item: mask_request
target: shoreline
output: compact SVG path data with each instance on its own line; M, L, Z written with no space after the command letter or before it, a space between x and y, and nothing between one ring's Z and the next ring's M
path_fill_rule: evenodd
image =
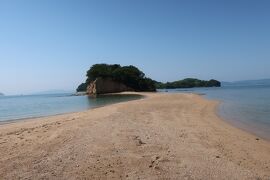
M145 96L135 92L124 92L122 93L110 93L102 95L103 96L107 96L120 94L127 95L136 95L141 96L140 98L132 100L127 100L104 105L102 105L90 107L88 109L75 111L66 112L48 115L44 115L29 117L20 118L7 120L0 120L0 126L2 125L6 125L6 124L22 122L33 121L37 119L42 119L42 118L58 116L62 115L66 115L83 112L88 111L92 109L100 108L111 105L121 103L126 102L143 99L147 97ZM85 94L83 95L79 95L82 96L88 96ZM75 96L77 95L73 95L71 96Z
M259 139L251 133L231 125L217 114L218 101L210 100L196 94L136 93L147 97L140 99L112 104L85 111L18 121L14 123L0 124L0 176L9 179L21 177L36 178L82 178L103 179L107 178L114 179L132 179L140 177L144 179L167 178L203 178L218 179L235 178L239 179L252 178L259 178L266 179L270 177L270 144L267 140Z
M184 94L186 94L188 93L200 96L207 100L212 101L214 101L218 103L216 107L215 108L215 112L218 118L222 121L233 127L243 131L247 133L260 138L264 140L269 142L270 144L270 136L266 136L265 134L258 133L259 129L258 128L259 127L256 123L255 125L254 123L255 127L251 127L251 126L246 124L242 122L239 122L233 119L227 118L226 117L221 115L222 114L220 109L223 103L225 103L221 100L217 99L210 99L206 96L205 95L207 94L201 93L188 92ZM256 126L257 128L255 128Z
M260 130L257 128L256 127L259 127L255 124L254 123L255 127L250 127L252 126L246 124L242 122L235 121L235 120L224 117L218 112L219 110L219 105L216 110L216 114L219 118L222 121L235 128L245 132L259 138L269 142L270 144L270 137L266 137L266 135L263 135L257 132Z
M252 124L255 126L253 127L252 128L250 124L243 123L245 122L240 122L236 120L228 118L222 115L220 114L222 114L220 109L222 105L224 102L222 100L218 100L214 99L213 101L216 101L218 104L215 109L215 112L219 119L224 122L233 127L243 131L247 133L260 138L264 140L269 142L270 144L270 136L265 135L267 134L258 133L259 131L258 127L261 127L256 124ZM202 96L206 99L211 101L213 99L207 99L209 98Z
M221 100L215 99L210 99L206 97L204 93L188 92L182 93L184 92L179 92L179 94L192 94L200 96L207 100L212 101L214 101L218 103L216 107L215 108L215 112L219 119L224 122L231 126L248 133L260 138L266 141L270 142L270 137L266 137L255 132L253 131L256 131L255 128L252 128L247 125L244 124L239 122L235 122L233 121L235 120L224 117L220 114L219 109L223 102ZM132 101L135 101L133 100L125 100L127 101L113 103L111 104L103 105L94 107L90 107L89 109L84 110L67 112L49 115L43 115L34 117L18 118L19 119L6 120L0 121L0 126L14 123L32 121L48 117L53 117L57 116L66 115L83 112L88 111L92 109L100 108L111 105L121 103ZM139 92L124 92L120 93L109 93L102 96L118 94L133 95L138 95L143 97L134 100L138 100L143 99L148 97L144 95L143 95ZM166 94L166 92L155 92L158 93L162 93ZM82 95L85 96L87 95Z

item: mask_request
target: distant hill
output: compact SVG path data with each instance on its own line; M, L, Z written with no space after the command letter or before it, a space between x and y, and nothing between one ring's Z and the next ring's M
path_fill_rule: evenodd
M212 79L208 81L196 79L194 78L188 78L181 80L177 81L164 83L160 82L156 82L156 88L159 89L169 89L182 88L186 88L203 87L220 87L221 85L221 83L219 81Z
M245 80L241 81L227 82L222 82L222 86L255 86L266 85L270 85L270 79L261 79L257 80Z
M4 96L4 94L0 92L0 96Z

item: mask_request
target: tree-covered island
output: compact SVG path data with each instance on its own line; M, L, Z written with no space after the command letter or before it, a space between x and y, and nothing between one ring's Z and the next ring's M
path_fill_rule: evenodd
M107 64L94 64L87 72L87 77L86 82L81 84L77 89L77 93L78 92L86 91L88 86L93 82L99 78L105 79L108 80L108 79L114 82L120 83L131 89L135 91L146 91L151 92L156 91L155 83L156 82L151 79L146 77L144 73L136 67L131 65L129 66L121 66L118 64L109 65Z
M160 82L156 82L156 84L155 84L157 89L168 89L185 88L204 87L220 87L221 85L221 83L219 81L212 79L208 81L196 79L194 78L188 78L181 80L177 81L164 83Z
M201 80L192 78L188 78L183 80L171 82L164 83L155 81L150 78L146 77L144 73L136 67L131 65L129 66L122 66L118 64L111 64L113 65L105 64L94 64L87 72L87 77L86 81L78 86L77 92L85 92L89 90L89 87L99 89L105 88L110 89L108 86L112 86L112 88L107 92L120 92L126 89L134 91L143 91L152 92L157 90L155 89L166 89L183 88L206 87L220 87L221 83L218 81L213 79L208 81ZM117 88L116 86L121 86L121 88ZM99 80L99 82L96 81Z

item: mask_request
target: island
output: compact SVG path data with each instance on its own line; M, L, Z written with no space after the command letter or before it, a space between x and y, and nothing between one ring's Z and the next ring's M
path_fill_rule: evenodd
M0 92L0 96L4 96L4 94Z
M201 80L193 78L188 78L181 80L177 81L164 83L160 82L156 82L155 84L157 89L170 89L183 88L187 88L204 87L221 87L221 82L218 81L213 79L209 80L210 81Z
M126 91L147 92L154 92L158 89L168 89L183 88L206 87L221 87L221 82L216 80L212 79L208 81L191 78L187 78L182 80L171 82L164 83L153 80L150 78L146 77L144 73L136 67L132 65L128 66L122 66L118 64L111 64L113 65L105 64L94 64L87 72L87 78L85 82L80 84L77 89L77 93L85 92L88 94L96 94L117 93Z
M105 64L94 64L87 72L87 77L86 81L77 87L77 92L85 92L88 94L98 94L115 93L127 91L146 92L155 92L156 90L155 81L145 76L143 72L136 67L131 65L129 66L122 66L118 64L111 64L113 65Z
M108 105L98 108L90 109L86 111L39 118L12 123L8 123L0 125L0 175L1 179L114 179L229 179L269 179L270 175L269 167L270 143L244 131L236 128L221 119L216 113L219 102L212 100L208 100L196 94L174 93L155 93L129 92L129 94L138 94L144 96L144 99Z

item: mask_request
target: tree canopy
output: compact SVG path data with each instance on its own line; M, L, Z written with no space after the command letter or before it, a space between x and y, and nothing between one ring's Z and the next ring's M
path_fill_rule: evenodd
M85 83L83 83L77 88L77 92L86 91L87 87L90 83L98 78L110 78L115 81L120 82L133 89L136 91L154 91L156 90L155 83L156 82L151 79L144 76L146 75L136 67L131 65L129 66L121 66L118 64L109 65L107 64L94 64L87 72L87 79Z
M81 83L76 90L78 92L85 92L87 89L88 84L85 82L86 83Z
M171 82L164 83L155 81L149 78L145 77L144 73L136 67L131 65L129 66L122 66L118 64L111 64L113 65L105 64L94 64L87 72L87 79L85 83L80 84L78 88L77 87L77 92L81 92L86 91L88 85L92 82L98 78L109 78L115 81L122 83L136 91L156 91L156 89L167 89L182 88L205 87L219 87L222 85L219 81L212 79L208 81L191 78L187 78L182 80Z
M177 81L164 83L158 82L156 82L156 88L161 89L167 89L182 88L186 88L203 87L220 87L221 85L221 83L219 81L212 79L208 81L201 80L192 78L188 78L181 80Z

